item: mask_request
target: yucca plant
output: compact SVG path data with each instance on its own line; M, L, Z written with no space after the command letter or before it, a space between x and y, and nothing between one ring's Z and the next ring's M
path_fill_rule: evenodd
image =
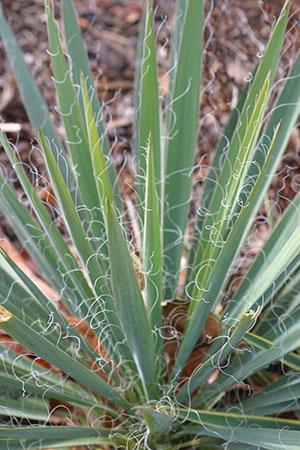
M44 102L26 66L13 34L2 12L0 16L0 32L20 90L28 116L37 135L36 146L43 154L53 195L51 205L41 199L26 174L15 147L1 131L1 142L27 198L26 203L14 193L4 169L0 177L0 205L20 241L32 258L43 284L26 273L2 250L0 256L0 316L2 335L0 366L1 404L0 449L86 448L167 449L300 449L300 356L297 352L300 345L300 193L296 196L273 227L263 248L228 299L225 295L234 272L234 264L265 197L300 110L300 55L296 60L271 111L266 113L285 34L290 2L285 3L260 61L244 90L214 153L214 158L204 183L193 230L188 220L198 123L204 14L203 0L178 0L169 71L169 93L162 112L160 108L152 4L146 1L137 67L136 116L136 216L134 229L143 245L137 249L129 239L128 218L119 192L102 114L102 107L95 91L72 0L61 0L64 42L60 36L50 0L45 2L52 69L64 135L58 134L52 124ZM63 219L64 229L57 227L57 217Z

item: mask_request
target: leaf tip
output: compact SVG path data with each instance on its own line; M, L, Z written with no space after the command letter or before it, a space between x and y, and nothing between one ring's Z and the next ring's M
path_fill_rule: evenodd
M262 308L260 307L262 306L258 306L256 310L250 309L244 313L245 318L247 318L251 320L256 320L260 314Z
M52 7L50 0L45 0L45 9L47 13L51 12L51 5Z
M5 307L0 306L0 323L4 323L9 321L13 316L13 314L4 308Z

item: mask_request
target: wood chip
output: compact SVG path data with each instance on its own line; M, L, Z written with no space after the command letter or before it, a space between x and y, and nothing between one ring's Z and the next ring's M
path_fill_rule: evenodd
M17 123L0 123L0 130L5 133L16 133L20 132L22 128L21 124Z

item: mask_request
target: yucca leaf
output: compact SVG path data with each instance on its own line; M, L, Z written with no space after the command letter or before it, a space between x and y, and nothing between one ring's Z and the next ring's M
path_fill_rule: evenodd
M10 306L17 316L21 315L23 318L28 316L29 324L37 320L38 324L43 319L44 323L39 326L48 330L54 340L65 348L71 347L71 342L73 342L79 350L79 355L83 351L88 355L95 360L98 356L88 343L67 320L58 309L58 307L50 297L46 297L36 284L11 260L5 252L0 249L0 264L1 272L0 279L6 281L5 285L0 287L0 294L3 299L6 307ZM70 308L76 316L78 310L72 310L73 305L68 302L65 306ZM8 267L13 270L11 278L6 272ZM47 327L51 325L50 330ZM18 299L22 299L21 303Z
M179 51L176 63L176 72L174 76L173 89L168 107L168 136L167 156L165 174L165 190L164 197L165 201L164 214L164 238L163 236L166 279L166 290L164 298L169 299L175 298L177 280L183 246L182 242L187 222L192 183L190 174L195 156L196 135L198 123L199 101L201 77L201 69L203 38L203 0L190 0L186 6Z
M91 101L90 100L86 82L81 74L80 82L83 106L83 112L85 120L85 125L87 129L88 133L89 152L92 165L93 177L95 181L98 197L99 207L103 207L107 198L112 202L114 197L110 181L109 173L107 168L101 143ZM101 247L102 254L107 255L107 247L105 241ZM104 267L107 267L106 262ZM102 216L102 210L101 212L101 218Z
M247 144L246 136L249 129L249 117L255 118L255 110L258 106L257 99L268 77L269 81L268 84L271 86L273 82L278 63L288 17L290 1L286 1L277 22L265 51L264 55L255 73L255 76L250 88L234 133L233 134L224 164L219 178L211 197L209 211L203 224L201 237L196 254L194 264L194 269L205 260L209 260L211 256L211 242L213 239L218 247L226 236L226 228L230 228L233 223L229 220L232 213L230 208L238 206L239 195L234 204L228 202L227 192L230 187L228 180L235 175L237 176L236 184L242 182L235 173L233 169L239 163L241 144L243 142ZM254 146L257 139L259 130L262 124L262 116L253 131L252 151L254 150ZM220 214L224 214L228 207L229 209L228 220L223 223L223 231L221 234L219 223ZM250 159L244 161L243 171L245 177L245 172L252 159L252 155ZM207 276L207 271L206 269L201 277L203 283L203 278ZM274 125L273 123L271 131L272 132Z
M88 91L92 90L93 94L91 100L93 115L96 119L96 125L98 129L98 133L101 141L101 145L106 159L111 155L109 142L105 128L104 113L104 107L97 94L97 90L94 86L92 73L89 65L88 56L79 26L74 5L72 0L61 0L61 5L65 39L67 46L68 54L72 62L72 78L75 85L80 86L80 74L82 74L86 82ZM114 196L114 200L119 209L121 206L120 195L116 176L116 172L112 162L109 163L107 169L109 174L110 182L113 188ZM83 104L81 100L82 107L83 109Z
M274 344L273 341L266 338L255 333L249 332L244 338L245 342L249 344L253 348L253 352L255 352L255 349L264 350L271 348ZM280 360L281 363L292 370L300 372L300 356L295 352L291 352L284 355Z
M51 0L45 0L45 4L47 20L49 47L51 58L51 63L60 110L64 125L67 141L74 167L77 173L76 178L78 185L80 196L81 215L86 218L88 229L93 237L91 244L97 248L102 244L104 226L101 216L101 212L99 208L99 203L92 167L90 155L88 148L88 141L87 132L79 102L75 89L70 76L70 69L67 64L61 45L57 26L55 22Z
M68 445L77 446L86 444L89 445L95 445L100 444L108 445L110 439L102 437L103 438L84 438L82 439L76 438L72 440L68 439L62 441L59 439L46 439L42 440L42 444L44 449L51 449L69 450L70 446ZM5 440L0 440L0 450L18 450L24 450L24 445L32 450L41 450L41 444L40 440L33 440L29 439L25 440L14 440L10 439L8 445L8 441L4 439ZM110 441L113 443L116 441L112 440Z
M257 445L243 444L239 442L240 443L228 443L228 446L226 443L228 450L257 450Z
M271 260L267 259L264 272L257 276L251 286L251 290L247 294L243 302L239 302L233 301L232 306L227 312L231 318L239 318L243 312L257 304L259 299L261 302L260 307L265 305L264 299L262 297L267 288L272 285L272 284L283 271L290 261L300 254L300 228L298 227L286 241L285 245L283 245L281 249L277 254L275 259Z
M95 255L85 231L83 227L78 213L73 202L67 187L65 184L56 162L45 136L40 131L39 136L40 142L42 147L47 167L56 196L59 203L71 236L79 255L93 286L93 289L97 291L99 289L99 285L97 289L97 282L99 284L104 275L101 271L97 255Z
M278 324L283 319L289 315L293 315L294 311L297 310L300 304L299 289L299 278L300 256L297 256L289 265L282 276L273 284L273 288L271 294L267 291L264 295L266 302L270 302L270 297L272 301L272 306L266 309L263 313L260 321L256 329L256 333L266 336L271 332L272 333L273 326Z
M74 359L40 334L35 331L21 320L14 316L8 311L1 307L1 327L18 342L22 342L24 346L35 354L56 367L60 369L73 378L79 383L89 388L94 392L104 396L107 399L127 409L129 407L126 402L122 399L115 389L107 384L101 377L90 370Z
M232 163L227 175L226 183L221 183L220 189L222 189L222 198L216 198L215 204L219 204L214 214L209 214L205 222L205 230L201 239L195 258L193 272L195 279L190 288L190 294L192 299L196 300L201 296L201 292L206 284L207 279L214 267L214 261L216 261L226 237L226 231L228 227L228 223L232 220L234 211L238 203L248 169L248 164L252 159L254 150L259 134L270 93L269 74L263 84L256 101L254 107L244 134L241 138L240 146L236 158ZM196 306L196 302L191 303L190 311ZM231 152L231 148L227 155L229 159ZM225 162L222 174L225 172ZM205 266L200 265L205 261Z
M256 414L272 414L288 410L288 404L293 411L297 406L300 406L300 381L299 374L285 374L287 376L281 377L272 383L263 390L252 395L251 398L245 400L238 405L245 413ZM284 403L284 409L282 407Z
M298 414L300 410L300 400L296 399L292 399L290 400L285 401L278 403L269 405L256 408L253 411L254 414L257 414L265 416L278 415L282 415L287 413L290 412Z
M295 125L300 113L300 53L299 53L287 77L283 88L276 103L272 109L272 113L262 134L259 145L257 149L252 163L249 168L247 176L249 180L256 178L260 168L264 162L265 156L265 148L267 148L272 137L273 131L277 124L281 123L280 129L275 143L272 158L272 163L269 168L268 173L265 175L272 178L279 163L283 153L287 145L291 131ZM243 203L243 200L238 207L236 213L237 214ZM247 190L244 194L245 202L247 197Z
M89 286L68 247L61 235L58 231L56 225L53 221L45 206L34 189L24 170L22 163L18 159L15 153L11 147L5 135L0 130L0 139L4 149L12 165L27 196L30 201L36 215L57 254L60 264L60 268L61 276L72 290L73 297L77 298L76 304L78 305L83 317L88 313L88 298L92 303L94 294ZM76 308L72 308L74 313Z
M18 397L15 392L7 390L5 395L0 394L0 412L1 416L6 416L10 417L23 418L30 420L47 421L49 417L48 403L46 399L35 397L25 397L21 393Z
M22 379L16 377L16 374L12 373L13 374L0 374L0 388L5 388L8 393L11 389L12 391L13 398L17 398L22 396L26 393L39 396L42 399L54 399L75 404L80 406L93 407L101 409L106 410L105 405L101 408L101 404L97 405L96 401L92 402L81 398L75 394L70 393L66 391L61 391L55 384L51 385L47 384L42 387L36 383L37 379L33 380L31 382L27 381L25 377ZM61 384L61 376L55 381ZM38 365L32 364L31 366L31 370ZM31 372L28 372L26 377L31 376Z
M49 340L59 343L60 336L58 327L52 314L52 325L51 322L51 314L46 305L42 305L19 281L17 277L11 275L3 264L3 257L0 253L0 303L11 311L17 317L24 321L34 329L45 335L49 335ZM66 346L69 344L65 341L61 342Z
M87 318L93 309L95 304L95 296L92 290L87 283L84 277L68 247L57 229L41 200L35 192L33 187L26 175L22 165L18 160L9 143L5 135L0 132L0 138L10 162L14 167L26 194L30 200L36 214L43 226L44 230L57 253L60 261L60 273L64 286L66 283L72 291L72 303L68 300L65 305L71 309L73 314ZM70 327L55 308L45 309L44 319L46 324L51 316L55 317L66 330ZM74 329L71 334L76 335L81 343L81 348L84 348L90 356L96 358L94 353L78 334ZM28 278L24 274L25 285L30 284L32 290L36 291L36 298L42 301L44 297L37 287L32 284ZM52 306L48 301L44 298L44 305ZM39 304L36 304L37 314ZM13 265L12 260L8 264ZM20 272L18 276L23 276ZM55 333L52 334L54 340ZM69 345L66 340L65 345ZM17 270L16 265L13 269ZM23 314L22 309L19 313ZM25 308L28 309L28 303ZM14 311L15 315L18 312ZM75 300L77 295L77 301Z
M299 51L297 56L289 74L288 74L286 81L277 101L264 134L270 136L275 125L281 120L282 126L276 144L277 151L276 154L276 159L281 153L280 149L286 147L290 133L299 115L300 109L299 101L300 97L299 91L300 77L300 54ZM260 164L263 162L263 152L258 148L255 160ZM289 1L287 1L285 6L282 11L280 20L286 16L288 11ZM249 175L251 176L251 171L254 167L250 167L250 171Z
M287 0L284 5L265 50L263 57L255 72L254 79L248 91L247 99L243 106L240 117L230 143L230 149L227 154L219 181L216 185L210 205L210 214L214 214L219 207L219 203L216 199L223 198L222 189L226 186L228 177L238 154L241 142L248 126L248 119L252 114L255 107L257 97L265 80L269 75L270 86L272 86L279 60L289 13L290 0ZM274 127L278 122L272 123L271 134Z
M150 135L147 147L147 164L145 202L143 245L143 266L145 282L145 287L146 303L153 330L159 330L162 325L162 310L161 306L162 294L162 255L161 232L159 216L159 211L158 198L155 181L155 170L153 156L153 146L152 135Z
M113 194L108 171L104 157L103 149L101 144L97 126L90 99L86 82L82 75L81 77L80 84L82 93L83 105L86 127L88 131L88 135L90 155L92 163L93 173L96 182L99 199L103 206L107 198L111 203L113 200Z
M87 390L71 381L66 379L62 379L61 375L53 373L51 369L45 368L29 358L25 355L18 354L0 345L0 366L1 370L0 379L0 386L10 389L21 395L26 393L48 399L55 399L70 403L106 411L115 416L118 412L101 403Z
M67 51L68 55L71 59L72 65L71 64L72 79L75 86L80 86L80 74L82 74L86 82L88 90L94 91L93 75L90 68L87 51L85 47L80 28L79 28L77 15L72 0L61 0L61 7L64 31L64 35L66 43ZM97 126L99 135L101 139L101 143L105 155L109 155L109 144L105 129L105 125L103 115L103 108L97 95L93 95L92 102L93 115L97 118ZM114 183L114 174L113 167L110 167L111 182ZM83 103L81 103L83 112Z
M211 196L218 178L220 176L220 172L225 160L225 156L230 147L230 143L236 128L248 94L251 85L250 83L246 83L240 93L237 104L231 114L218 144L212 163L210 164L208 176L204 183L203 194L201 200L201 208L207 209L211 198ZM272 128L272 135L273 130L280 120L278 120ZM252 75L254 78L257 67L255 68Z
M10 221L16 234L26 249L37 263L47 281L59 292L67 298L68 291L59 271L59 262L50 242L47 238L37 222L31 216L28 210L19 200L14 190L9 185L7 180L0 174L0 209Z
M263 337L267 339L272 341L278 338L286 328L289 328L298 318L300 321L300 306L299 306L290 311L286 310L286 312L282 314L281 315L278 319L278 322L273 324L273 326L263 333Z
M45 324L53 322L53 326L60 325L60 334L64 329L65 336L75 340L80 349L79 353L83 351L88 355L95 360L99 357L96 352L92 349L88 343L79 333L67 320L59 310L58 307L51 298L45 296L36 284L13 262L5 252L0 249L0 266L2 270L10 268L11 270L12 279L15 278L13 284L7 283L10 287L9 296L11 295L11 286L16 282L21 283L22 287L26 289L30 294L31 301L34 314L37 314L43 307L44 313ZM20 308L20 314L25 315L26 314L31 302L23 300L22 308L18 300L15 305L17 309ZM71 346L67 338L64 346ZM72 306L71 309L69 302L65 304L72 310ZM6 263L6 267L2 267L4 263ZM3 296L7 299L8 294ZM76 308L73 312L77 314ZM61 335L59 339L62 344ZM42 316L38 316L39 321ZM106 371L106 366L102 368ZM19 298L24 298L23 296L19 296ZM6 300L5 303L7 305Z
M251 353L249 355L245 352L246 360L242 357L240 361L235 358L236 364L234 364L232 360L230 367L223 369L217 381L210 386L206 387L202 392L202 398L195 399L195 405L203 404L211 406L222 397L227 389L234 383L241 381L275 361L284 358L286 354L293 351L299 347L300 343L300 321L299 320L290 326L285 332L265 348Z
M89 307L89 314L92 314L92 320L96 321L93 326L105 341L103 343L107 348L111 343L122 342L124 337L119 326L118 316L116 316L114 304L111 298L110 288L107 282L106 275L100 265L99 256L94 253L73 202L66 186L60 173L54 157L51 152L45 136L40 131L40 139L48 169L57 198L61 206L61 210L63 214L79 256L85 269L85 273L89 278L91 282L91 286L94 291L96 298L102 299L97 301L94 298L92 303ZM117 348L112 349L112 352L120 350L125 358L130 360L129 354L125 347L121 345ZM104 335L102 329L104 323L109 324Z
M267 306L262 313L258 324L256 328L256 333L267 336L269 331L275 326L276 327L287 314L293 314L293 312L298 306L298 302L297 298L284 301L278 301L277 296L283 286L288 282L290 278L294 276L294 272L300 267L300 255L298 255L289 263L277 279L269 287L263 294L263 303ZM258 302L262 302L261 298Z
M228 427L229 430L233 430L240 427L258 427L276 430L276 429L280 430L284 427L289 430L300 431L300 424L297 420L266 417L239 413L222 412L201 410L196 409L176 408L175 411L175 416L177 420L184 419L190 422L200 424L209 428L211 427ZM165 408L167 412L167 408Z
M203 450L207 450L218 449L223 443L222 439L203 436L199 438L190 439L179 444L173 446L172 450L179 450L192 448L198 445ZM244 447L239 447L239 449L237 450L245 450ZM246 450L250 450L248 447Z
M300 305L299 286L299 274L298 272L300 264L300 256L295 258L285 271L283 275L274 283L275 285L272 294L272 307L267 308L265 312L262 315L260 322L256 328L256 332L261 335L268 337L273 335L273 327L276 326L280 322L284 321L289 315L293 315ZM270 302L269 298L268 291L264 295L266 302ZM276 295L277 293L284 284L286 286ZM291 290L288 290L290 286Z
M119 326L119 322L111 296L110 287L107 281L107 275L100 266L99 255L95 254L90 243L71 198L67 188L60 173L54 157L50 150L45 136L40 131L40 141L43 149L48 171L50 175L54 189L67 225L79 256L85 269L85 273L89 278L96 297L99 301L94 301L90 307L90 312L96 321L97 325L93 325L104 338L102 331L103 323L108 324L109 335L107 335L105 345L109 345L109 341L116 342L122 342L124 337ZM128 351L122 345L118 348L123 351L123 356L130 359Z
M112 282L112 287L115 305L123 332L126 337L129 346L144 388L145 394L148 399L153 399L158 395L157 382L157 371L155 359L154 345L154 341L150 326L150 322L147 314L142 295L133 267L132 261L122 229L117 219L114 206L107 202L106 209L106 224L108 239L108 244Z
M230 448L247 450L253 449L280 450L284 448L286 450L298 450L299 447L297 443L300 437L300 432L288 429L278 430L267 428L256 427L252 428L246 427L237 427L233 429L226 425L222 427L217 427L203 423L202 426L187 427L186 432L191 434L200 435L206 435L216 437L220 437L228 443L239 442L238 446L234 447L230 446L226 448ZM241 446L241 444L248 444L251 446Z
M220 175L221 169L223 167L225 156L229 149L229 144L231 140L239 119L241 111L246 100L249 87L249 84L246 84L240 93L237 105L233 110L218 144L211 164L210 165L208 174L203 184L203 191L199 208L197 212L196 223L192 242L192 246L189 253L189 265L192 266L194 262L195 256L199 242L203 223L205 219L207 211L209 211L209 206L215 186Z
M149 431L152 435L167 433L170 429L174 421L173 417L161 414L157 412L146 407L147 408L138 408L146 424Z
M296 269L293 275L289 281L281 291L276 300L276 302L282 302L283 303L286 299L290 300L297 296L299 292L300 288L300 271ZM291 305L291 303L289 303L289 308Z
M204 295L213 303L221 291L223 285L216 280L226 280L225 275L229 270L237 251L243 240L243 236L247 231L251 222L250 218L253 217L261 200L261 198L267 186L268 180L267 174L272 162L272 153L277 140L273 138L273 143L251 194L248 199L248 207L243 209L219 256L219 258L209 282L209 291ZM237 303L245 305L245 298L247 293L247 289L252 291L252 283L256 274L262 275L269 264L268 261L274 260L278 253L286 242L288 238L297 227L299 220L297 204L300 200L300 196L297 196L295 200L288 209L261 253L257 258L254 264L236 293L236 300L232 299L226 311L227 316L231 317L233 308ZM195 309L195 320L199 323L198 317L201 317L200 326L206 318L210 308L210 304L200 302ZM284 272L280 271L280 279L274 278L268 291L263 292L265 301L269 299L273 292L277 292L273 283L278 283L278 287L284 282L285 278ZM283 265L281 270L287 271L287 276L290 271L287 267L293 268L292 262L289 266L288 262L293 260L293 255L287 257L285 266ZM197 334L196 330L193 325L195 331L195 335Z
M87 427L65 426L26 426L20 426L16 428L15 426L0 426L0 449L20 449L29 448L27 449L55 448L90 445L122 445L126 444L126 438L122 437L122 429L111 429Z
M226 309L226 313L230 315L232 310L235 308L238 303L241 304L247 293L255 281L264 271L264 270L268 265L267 261L273 260L286 242L300 225L299 209L300 205L300 194L297 194L296 196L284 213L281 219L274 229L271 235L265 244L262 252L258 255L247 274L247 277L243 280L235 294L233 300L232 298ZM292 272L296 268L298 263L294 264L292 260L290 260L291 268ZM275 288L272 288L274 292L276 292ZM286 272L289 274L290 270ZM266 296L267 299L270 296Z
M191 426L186 428L185 433L220 437L227 442L240 442L245 444L256 445L260 448L268 449L272 450L284 448L290 450L296 450L298 441L300 436L300 426L298 421L285 419L273 418L269 418L244 414L239 414L210 412L203 410L191 410L179 409L176 411L178 419L186 420L200 424L197 426Z
M140 18L139 29L139 33L137 43L136 55L135 64L134 81L133 92L134 103L135 107L133 125L133 139L135 151L137 148L137 143L139 128L138 122L139 118L138 106L140 102L140 92L142 69L143 52L145 33L146 29L145 27L145 23L147 11L147 4L146 2L142 13Z
M162 407L159 412L163 420L172 419L178 422L182 421L189 422L199 425L189 426L187 425L185 431L176 433L175 436L180 437L190 434L205 435L216 437L220 437L228 442L237 442L255 444L259 445L259 447L271 449L280 449L282 442L290 450L296 450L296 447L291 444L296 443L300 436L300 426L298 421L294 420L274 418L268 418L261 416L255 416L244 414L226 413L220 412L180 408L176 408L172 411L166 407ZM281 432L285 431L281 441ZM246 433L250 431L249 435Z
M16 39L11 28L4 15L3 8L2 6L0 9L0 34L15 75L25 108L33 127L36 129L42 128L49 137L49 139L54 141L57 146L61 149L61 143L54 129L48 113L48 108L25 62L23 54L19 47Z
M37 396L44 401L52 399L67 403L91 410L108 413L113 417L116 417L120 414L115 410L95 399L89 398L87 394L82 398L78 393L78 383L73 388L75 392L70 392L63 386L69 382L64 378L62 387L62 376L57 377L56 381L51 383L47 382L40 377L36 376L37 372L34 372L34 377L32 374L32 370L36 370L40 365L32 363L31 359L31 363L30 370L25 374L19 375L19 373L17 378L15 370L10 374L0 374L0 388L5 389L6 392L12 391L12 395L14 399L19 397L23 398L25 394L32 394L33 396ZM36 420L44 420L48 419L48 412L46 418ZM30 416L24 414L24 418L30 418ZM44 382L41 386L37 382ZM32 381L28 381L31 377ZM17 354L16 358L20 356ZM20 403L19 400L16 401L20 404ZM13 363L13 369L15 366Z
M176 3L175 15L173 31L171 43L171 51L169 73L168 71L169 79L169 97L170 99L173 92L174 88L174 81L176 74L176 70L178 62L179 53L182 36L184 21L186 10L188 3L186 0L177 0Z
M93 312L98 311L101 304L95 301L95 294L88 284L81 270L78 266L68 247L61 236L42 202L35 192L33 187L27 177L21 163L19 162L11 148L5 136L1 134L1 141L27 195L30 200L36 214L42 225L44 230L58 255L59 261L55 267L62 280L65 287L66 282L72 293L72 301L68 298L66 306L71 309L74 315L93 320ZM80 237L83 243L88 242L84 231L80 234L73 232ZM80 338L82 345L90 355L93 353L84 342ZM68 211L72 216L72 211L69 207ZM94 253L90 248L90 256ZM98 320L100 324L100 316L98 313ZM102 339L104 339L104 335L101 331ZM81 228L79 222L77 227ZM75 329L72 334L76 334ZM93 357L97 356L94 353Z
M93 77L90 69L87 51L83 40L81 31L78 22L76 11L74 7L73 0L61 0L61 7L64 31L64 35L68 54L71 60L71 69L73 82L75 86L80 86L80 74L82 74L86 82L88 90L94 90ZM109 145L107 136L105 132L105 127L102 112L104 111L97 95L94 95L92 101L93 114L97 119L97 123L99 135L102 140L102 144L105 154L109 154ZM82 111L83 109L83 102L82 104Z
M159 96L157 74L156 49L155 40L154 25L151 0L147 0L146 5L144 31L142 35L143 40L142 44L141 61L138 67L141 73L137 75L139 82L137 97L137 122L138 120L136 150L137 154L138 170L140 189L140 199L144 200L144 184L143 180L146 174L147 163L146 165L147 157L146 151L148 144L148 140L150 133L153 145L153 157L155 173L155 181L159 182L162 176L161 171L162 160L160 140L160 115ZM160 194L160 185L159 183L157 189Z
M254 189L259 196L254 199L252 194L247 200L247 207L243 210L248 210L249 214L247 219L242 210L241 214L243 217L237 217L236 229L242 228L247 231L252 220L270 181L270 177L274 174L279 158L283 153L290 130L294 124L299 113L300 103L296 93L300 92L300 75L299 68L300 58L298 57L292 69L290 76L287 80L273 113L267 129L264 133L267 137L266 141L272 140L266 159L262 160L265 144L257 150L254 160L259 163L259 167L262 167L258 175L254 173L258 163L251 164L248 175L251 174L253 180L257 179ZM293 229L297 222L297 198L294 205L292 204L286 217L278 227L265 246L263 251L258 257L240 286L236 295L237 301L241 301L245 293L247 286L250 286L254 276L263 271L262 265L271 251L270 259L274 258L282 244L286 239L289 227ZM225 245L223 254L227 255L226 262L221 259L218 264L223 274L219 273L219 270L214 271L215 276L211 281L212 290L210 290L210 298L216 298L215 287L222 287L219 282L216 284L214 280L222 278L225 282L224 274L226 269L229 274L230 262L229 249L233 244L230 235ZM273 127L280 122L280 126L274 136ZM235 238L235 242L243 241L241 234ZM269 293L275 292L274 286ZM229 308L233 306L233 301L229 304ZM232 237L234 236L235 230L233 230ZM281 277L282 283L285 277ZM249 224L247 227L247 220Z
M221 250L218 254L216 259L211 261L212 270L210 270L210 275L202 286L196 286L203 288L203 293L198 302L194 305L192 313L190 316L184 339L180 349L175 367L179 368L183 366L194 346L201 330L205 323L210 311L215 305L230 272L231 267L238 252L249 229L261 202L268 185L268 181L265 175L271 162L272 151L279 130L278 126L274 133L272 141L268 152L266 156L265 162L249 196L247 208L243 208L237 220Z
M285 149L290 132L296 121L300 110L300 54L299 54L286 81L283 89L275 105L267 127L264 131L260 144L255 154L254 158L247 175L248 179L255 179L259 173L258 168L263 166L265 158L265 148L269 146L269 142L272 140L273 130L279 123L281 124L275 141L271 159L268 170L266 172L266 183L268 183L268 178L273 176L279 161ZM222 148L228 147L233 134L232 125L235 127L241 110L241 106L244 104L247 91L245 90L241 93L239 104L231 117L226 129L218 147L216 155L212 164L204 187L204 191L201 203L201 209L206 210L211 199L212 191L217 180L215 172L216 170L215 166L219 165L222 154L218 152ZM196 242L202 228L202 223L205 217L204 213L198 218L192 251L192 255L195 251ZM226 130L228 126L230 133ZM193 260L191 255L190 261Z
M53 126L48 112L48 108L25 62L22 52L19 47L11 28L4 15L2 6L0 6L0 34L15 75L17 83L27 115L36 133L40 128L48 137L53 146L61 150L63 149L62 144ZM60 153L58 163L66 182L67 178L71 183L72 175L69 168L66 154Z

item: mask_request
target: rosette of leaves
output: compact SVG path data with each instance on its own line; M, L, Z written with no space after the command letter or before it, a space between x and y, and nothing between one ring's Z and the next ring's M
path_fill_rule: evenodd
M300 105L300 56L296 58L271 111L267 110L289 17L289 0L285 3L251 81L247 83L214 152L214 157L205 180L192 232L187 230L198 122L203 48L204 5L202 0L178 0L170 58L169 91L162 110L159 94L152 3L146 1L137 67L135 128L136 176L136 221L134 230L139 229L141 248L136 249L130 240L123 202L118 190L118 181L113 165L102 113L103 107L95 92L86 53L71 0L61 0L64 41L60 36L51 1L46 0L45 4L53 78L64 134L57 132L3 12L0 16L0 31L29 118L37 136L36 145L44 157L53 198L51 204L40 198L26 174L15 147L2 132L1 142L26 195L19 199L3 169L0 178L0 207L35 264L37 276L28 275L2 250L0 257L0 316L2 335L0 366L1 406L0 449L86 448L211 449L299 449L300 356L297 351L300 343L299 271L300 263L300 198L298 194L270 230L268 239L228 300L224 301L234 264L259 210L298 117ZM57 225L57 217L64 223L63 231Z

